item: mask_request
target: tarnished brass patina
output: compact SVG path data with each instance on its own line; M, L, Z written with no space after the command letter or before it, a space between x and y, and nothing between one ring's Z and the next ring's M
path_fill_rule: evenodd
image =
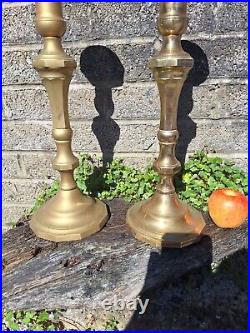
M61 43L61 37L65 34L66 25L62 15L62 8L60 2L36 2L36 27L40 35L44 37L44 47L33 63L34 68L37 70L47 91L52 112L53 128L52 134L57 146L57 154L53 164L54 168L60 172L61 178L61 184L60 189L56 196L43 205L33 216L30 225L31 228L37 236L45 239L59 242L64 241L79 240L88 236L100 230L106 222L108 218L108 214L106 205L100 201L82 194L75 183L73 176L74 169L78 166L79 162L72 152L71 147L72 131L70 127L68 112L68 91L73 72L76 67L75 61L64 52Z
M154 164L154 168L159 174L161 179L158 185L155 193L152 197L133 206L128 210L127 217L127 222L132 232L137 239L158 247L174 247L178 248L187 246L199 240L205 223L201 213L178 199L173 183L173 176L180 171L181 167L180 163L175 156L175 148L178 137L177 124L177 112L178 102L181 90L188 73L193 65L193 59L182 49L181 42L181 35L185 32L188 20L186 13L187 7L186 3L180 2L165 2L160 4L160 14L158 22L158 29L163 37L163 42L161 50L149 61L149 66L152 70L159 89L161 106L160 125L158 133L158 137L160 148L159 156Z

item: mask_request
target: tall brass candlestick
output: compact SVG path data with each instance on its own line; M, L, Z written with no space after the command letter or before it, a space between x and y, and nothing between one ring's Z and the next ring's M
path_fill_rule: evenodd
M193 59L182 49L181 42L181 35L186 31L187 21L186 11L187 7L186 3L180 2L165 2L160 4L160 14L158 22L158 29L163 37L163 44L160 52L150 59L149 66L152 70L157 83L160 96L161 107L160 126L158 133L158 137L160 148L159 156L154 164L154 168L159 174L161 180L157 187L155 194L149 199L134 205L128 210L127 217L127 222L135 237L140 240L159 247L184 247L198 241L205 224L201 213L182 202L177 197L173 183L173 178L175 174L179 172L181 167L180 163L175 156L175 147L178 136L177 125L177 110L180 93L184 82L190 69L193 67Z
M78 240L86 237L100 230L107 220L108 216L106 205L99 200L83 195L77 187L73 177L73 171L79 164L79 160L72 154L71 145L72 131L70 127L68 112L68 91L73 72L76 67L75 61L64 52L61 43L61 37L65 34L66 25L62 15L62 8L60 2L36 2L36 24L37 30L44 39L44 48L38 56L33 62L33 66L38 72L47 91L52 112L53 130L53 135L57 148L57 154L53 164L54 168L60 172L61 178L61 184L60 189L56 196L43 205L33 216L30 225L31 228L37 236L48 240L57 241L65 241Z

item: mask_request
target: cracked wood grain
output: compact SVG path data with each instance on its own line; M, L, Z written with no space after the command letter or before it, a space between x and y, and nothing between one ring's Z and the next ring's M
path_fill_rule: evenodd
M112 213L109 221L102 231L84 240L72 242L56 243L39 239L33 234L26 222L6 233L3 238L3 309L51 309L78 308L84 307L92 309L100 307L101 301L105 299L136 297L141 291L157 287L205 264L219 261L240 249L247 246L247 223L236 229L219 229L205 216L207 224L201 242L183 249L169 249L159 250L139 242L133 238L124 222L126 213L129 205L120 199L115 199L107 203Z

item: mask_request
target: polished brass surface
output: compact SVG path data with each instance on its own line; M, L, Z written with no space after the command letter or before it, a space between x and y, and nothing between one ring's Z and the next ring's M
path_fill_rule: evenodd
M177 248L187 246L200 240L205 223L201 213L178 199L173 183L173 176L180 171L181 167L180 163L175 156L175 148L178 137L177 124L177 112L178 102L181 90L188 73L193 65L193 60L188 53L184 52L181 45L181 35L185 32L187 24L187 16L186 14L187 4L182 2L164 2L160 4L160 13L158 21L158 29L163 37L163 42L161 50L149 61L149 66L152 70L158 87L161 106L160 125L158 133L158 137L160 148L159 156L154 164L154 169L160 174L160 182L157 187L154 195L150 198L136 204L129 209L127 213L127 222L132 232L136 238L142 241L158 247L175 247Z
M71 147L72 131L70 127L68 112L68 91L73 72L76 67L75 61L64 52L61 43L61 38L65 32L66 26L62 14L62 7L60 2L36 2L36 26L37 30L44 39L44 48L33 62L33 66L38 72L40 76L48 94L52 114L53 128L52 134L57 147L57 154L53 164L53 167L60 172L61 180L61 184L60 189L56 196L43 205L33 216L30 223L31 228L37 236L45 239L59 242L64 241L79 240L88 236L100 230L106 222L108 218L108 214L106 205L100 201L82 194L75 183L73 176L74 169L78 166L79 162L77 158L73 155Z

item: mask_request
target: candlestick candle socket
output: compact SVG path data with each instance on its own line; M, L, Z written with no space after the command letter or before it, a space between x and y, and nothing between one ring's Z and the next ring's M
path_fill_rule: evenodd
M175 156L175 148L178 137L177 124L177 112L178 102L181 90L188 73L193 65L193 60L190 55L183 50L181 44L181 35L185 32L188 20L186 14L187 4L182 2L162 2L160 5L160 13L158 23L158 29L163 37L163 42L161 50L149 61L149 66L153 72L159 90L161 107L160 122L160 127L158 133L158 137L160 148L159 156L154 164L154 169L160 174L160 182L157 187L155 194L150 198L136 204L129 209L127 213L127 222L132 232L137 239L158 247L183 247L199 241L205 223L201 213L178 199L173 183L173 176L180 171L181 167L180 163Z

